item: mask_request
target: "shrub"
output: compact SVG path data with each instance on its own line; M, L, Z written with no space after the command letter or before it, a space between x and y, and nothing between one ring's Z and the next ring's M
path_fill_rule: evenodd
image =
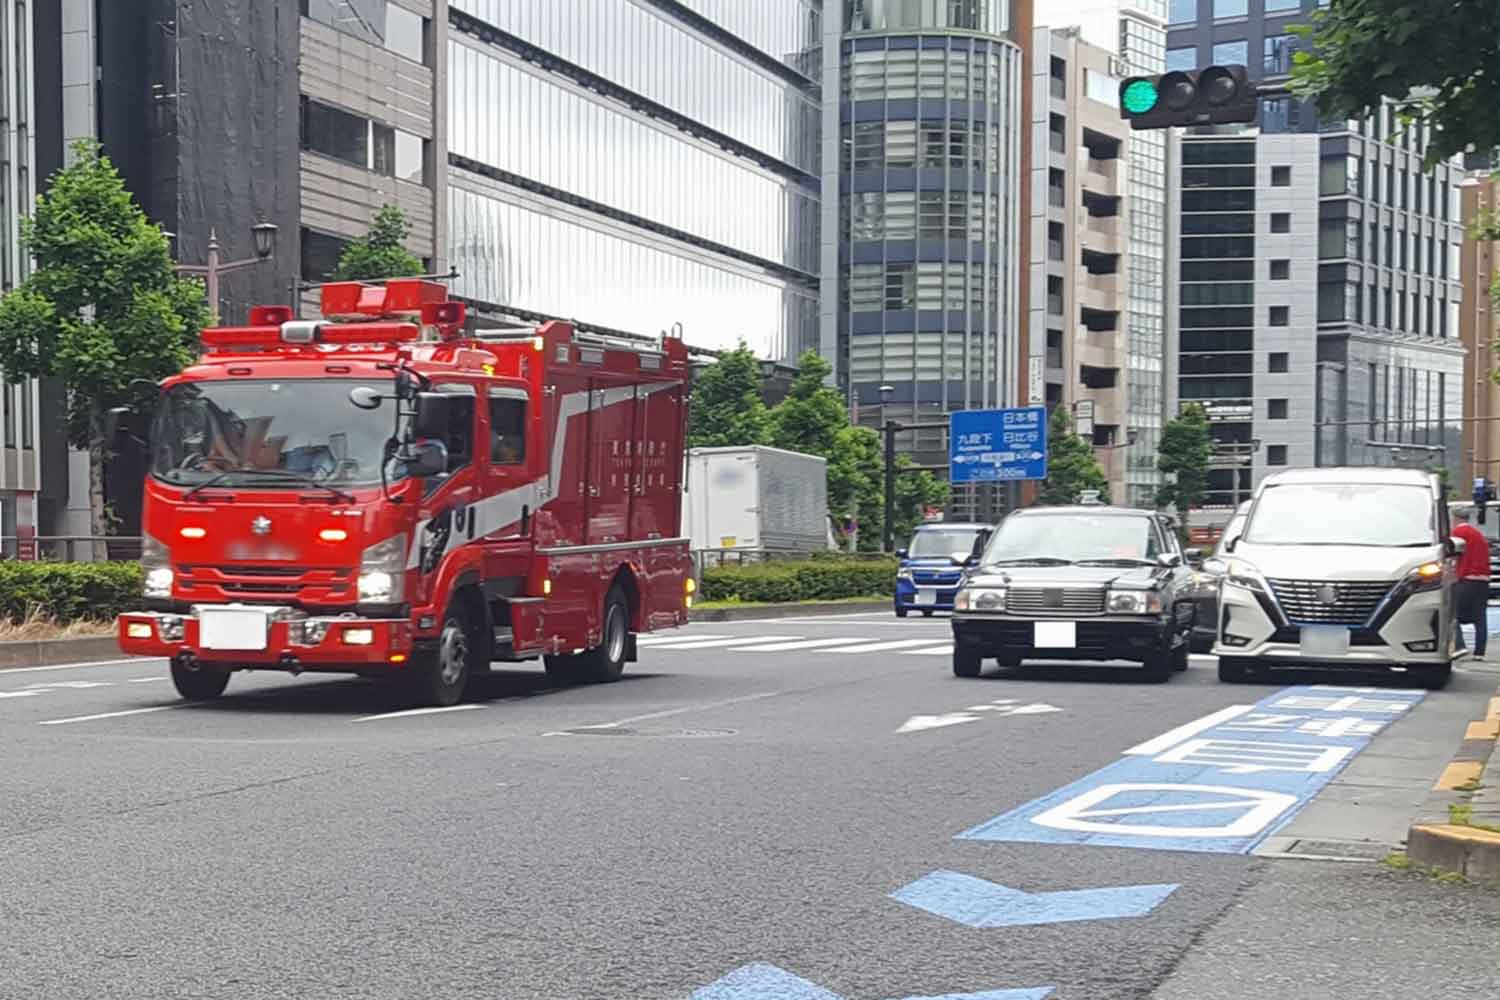
M69 563L57 562L25 562L0 560L0 618L18 623L39 612L61 622L110 619L119 613L140 606L143 580L140 565L132 562Z
M706 570L701 581L702 598L708 601L740 601L748 603L783 603L799 601L834 600L878 595L887 596L893 593L897 563L892 560L835 561L819 559L805 562L777 562L737 566L722 566Z

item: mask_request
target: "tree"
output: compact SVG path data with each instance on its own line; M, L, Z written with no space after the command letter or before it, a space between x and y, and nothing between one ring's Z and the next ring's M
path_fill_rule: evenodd
M1212 452L1212 445L1206 411L1199 404L1190 404L1184 407L1180 415L1167 423L1163 429L1158 450L1158 468L1164 474L1175 477L1175 481L1164 482L1158 491L1156 502L1159 507L1174 506L1180 518L1185 519L1188 509L1201 503L1207 487L1208 468Z
M829 513L841 527L850 519L858 525L857 544L860 551L877 551L882 543L883 518L883 451L880 435L868 427L846 426L835 434L833 444L827 456L827 469Z
M848 407L842 394L825 383L833 367L815 351L809 350L801 355L797 363L798 370L787 396L771 410L772 442L776 447L816 455L828 456L833 448L834 440L838 432L849 425Z
M1380 107L1385 98L1396 102L1403 123L1424 122L1431 143L1427 156L1428 166L1471 148L1489 150L1500 146L1500 60L1500 5L1493 0L1448 0L1442 3L1413 3L1409 0L1341 0L1314 15L1312 25L1299 31L1311 42L1310 50L1296 53L1292 88L1301 95L1317 97L1323 115L1343 119L1363 117Z
M688 435L689 447L717 447L770 444L771 440L771 418L761 396L761 378L758 360L743 342L737 348L723 354L697 376L692 391Z
M947 507L951 493L950 484L939 479L926 469L914 469L909 456L900 455L896 462L894 536L898 542L911 537L916 528L925 518L925 510L930 507Z
M406 249L405 242L411 231L411 226L400 208L392 204L385 204L379 209L367 234L348 243L342 252L334 277L341 281L363 280L367 281L421 275L423 271L422 261Z
M1039 504L1075 504L1083 491L1098 491L1102 500L1109 498L1109 484L1090 444L1073 432L1071 419L1066 407L1058 406L1053 411L1049 421L1048 438L1049 453L1047 463L1048 474L1042 485L1038 498Z
M73 145L74 163L53 175L48 193L37 197L34 215L21 221L22 243L36 264L29 277L0 301L0 367L10 379L59 377L67 392L66 428L71 444L89 451L92 533L106 534L104 467L109 452L105 416L113 408L145 402L138 380L153 383L178 372L194 358L197 336L209 315L201 283L176 276L164 233L149 222L96 142L87 139Z

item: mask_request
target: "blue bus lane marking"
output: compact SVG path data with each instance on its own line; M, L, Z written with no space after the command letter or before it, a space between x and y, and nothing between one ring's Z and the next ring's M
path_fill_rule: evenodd
M1125 758L1046 796L1019 807L959 835L967 840L1073 844L1238 854L1247 854L1286 824L1389 724L1404 716L1423 699L1420 691L1301 685L1285 689L1252 705L1233 706L1125 751Z

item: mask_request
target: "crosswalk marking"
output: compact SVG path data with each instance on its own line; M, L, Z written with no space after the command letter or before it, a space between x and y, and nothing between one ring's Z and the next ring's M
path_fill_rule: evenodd
M807 650L833 646L840 646L866 642L863 637L842 637L837 638L774 642L768 644L738 647L737 651L744 652L776 652L796 650Z
M789 641L801 639L801 636L790 635L784 636L722 638L710 638L684 639L679 642L658 644L653 648L679 650L686 650L712 648L727 648L783 640Z
M670 643L674 643L699 639L711 639L730 638L722 634L696 634L687 635L677 632L664 632L655 634L637 637L637 646L642 648Z
M910 648L916 646L932 646L932 639L907 639L905 640L897 640L866 643L829 650L830 652L845 653L868 653Z

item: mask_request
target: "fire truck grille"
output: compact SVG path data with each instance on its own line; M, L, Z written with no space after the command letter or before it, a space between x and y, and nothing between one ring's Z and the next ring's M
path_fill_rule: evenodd
M314 601L347 598L354 570L347 568L318 568L274 566L216 565L179 565L179 585L184 589L208 595L215 591L228 595L258 596L265 598L300 598Z

